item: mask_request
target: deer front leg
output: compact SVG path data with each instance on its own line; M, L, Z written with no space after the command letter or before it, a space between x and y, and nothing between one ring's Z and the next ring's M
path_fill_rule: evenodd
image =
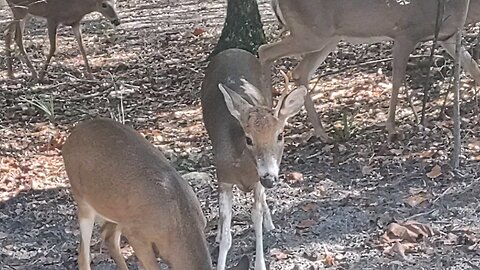
M11 45L13 37L15 30L15 22L13 21L8 24L7 29L5 36L5 46L7 65L7 76L11 79L15 78L14 77L13 71L12 50Z
M264 225L265 229L267 232L275 229L275 227L273 223L270 210L266 201L266 197L264 193L262 200L263 214L263 218L265 223Z
M395 124L395 115L398 98L399 90L404 79L405 79L406 69L410 53L412 52L417 42L407 37L406 38L398 39L394 41L393 53L393 66L392 70L393 75L392 84L392 91L387 119L386 124L386 129L388 133L388 140L393 141L396 135Z
M311 78L320 65L322 64L330 53L332 51L336 48L338 41L337 39L331 39L325 46L318 51L305 54L297 66L293 69L292 74L292 78L298 82L298 84L303 85L309 89L309 83ZM312 124L316 135L321 141L325 143L329 143L333 142L326 132L318 116L318 114L314 106L314 103L311 95L311 91L309 91L305 99L305 107L307 114L308 119Z
M86 77L89 79L93 79L93 77L91 69L89 65L86 53L84 48L81 31L79 22L78 22L71 26L74 33L75 38L78 44L79 48L80 51L84 61L86 72Z
M231 228L232 209L233 195L233 185L231 184L219 183L219 224L217 236L218 242L220 243L219 250L219 254L217 264L217 270L225 270L226 264L227 255L232 243Z
M271 91L271 67L274 61L282 57L302 54L305 53L317 51L326 47L330 48L329 43L335 43L327 38L317 38L319 39L311 42L298 42L298 40L302 40L302 37L289 36L278 42L260 46L258 52L260 62L262 66L262 81L264 84L265 91ZM323 128L319 122L317 113L314 108L313 101L308 93L304 103L307 110L307 114L314 127L316 132L323 140L328 141L328 137ZM307 78L304 83L308 90L308 84L309 72L311 73L314 66L319 66L315 63L318 61L313 61L313 63L306 65L308 71L303 78Z
M264 208L263 201L265 200L264 187L259 183L257 183L254 189L254 204L252 210L252 219L254 226L255 235L256 241L256 248L255 257L256 255L255 264L255 270L266 270L264 255L263 244L263 231L262 227L263 223L263 216Z

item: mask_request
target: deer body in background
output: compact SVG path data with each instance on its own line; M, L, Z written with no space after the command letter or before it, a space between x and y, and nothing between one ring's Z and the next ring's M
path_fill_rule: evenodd
M83 43L82 38L80 22L84 16L95 11L99 12L108 19L115 25L119 25L120 21L117 14L113 0L6 0L13 13L13 20L7 27L5 38L5 43L7 59L7 75L13 79L12 54L11 46L13 35L21 55L31 72L31 75L34 80L38 79L42 80L47 70L49 64L56 50L57 29L60 24L71 26L85 65L86 73L87 78L93 78ZM23 43L23 34L26 21L32 16L40 17L47 19L47 24L50 47L46 60L38 76L36 70L30 60L25 50Z
M386 127L390 140L395 133L395 114L399 90L405 77L407 63L410 55L417 43L434 38L437 16L437 0L412 0L407 3L395 0L273 0L272 5L277 17L284 26L290 31L290 35L278 42L261 46L259 50L260 60L264 68L265 83L267 87L271 84L270 71L273 61L284 56L303 55L302 59L292 72L292 76L301 85L307 86L312 75L341 40L357 43L370 43L385 40L394 40L393 55L393 69L392 92ZM455 32L466 23L480 22L480 0L454 0L445 2L438 37L439 42L451 56L455 55ZM316 133L324 142L329 139L320 122L310 94L307 94L305 105L309 119L313 125ZM477 82L480 82L480 70L477 63L472 59L469 53L462 49L461 54L461 64ZM467 8L469 8L467 20Z
M256 251L255 270L266 270L263 251L263 223L266 230L274 229L270 211L266 202L264 187L270 188L278 179L279 167L283 153L284 143L283 130L288 118L298 113L303 105L306 88L302 86L294 90L289 94L282 97L275 108L271 107L271 93L267 91L261 91L261 66L257 58L248 52L238 49L230 49L220 53L214 57L207 68L201 91L201 100L203 112L203 120L213 146L214 160L219 185L219 222L217 240L220 244L217 270L225 269L227 253L231 246L232 238L230 230L232 214L233 186L235 185L245 192L254 191L254 204L252 210L252 218L254 226L256 241Z
M194 269L201 270L212 270L211 259L204 234L205 220L197 198L187 181L182 178L159 151L138 133L132 129L112 120L98 119L84 122L76 126L64 145L62 152L66 170L70 181L73 198L77 202L81 237L78 260L79 270L90 270L90 244L95 216L99 216L108 221L102 226L106 243L116 263L121 270L128 270L124 259L120 253L120 234L125 235L146 270L159 270L155 251L157 251L163 260L173 269L184 270ZM248 259L247 264L237 269L248 270Z

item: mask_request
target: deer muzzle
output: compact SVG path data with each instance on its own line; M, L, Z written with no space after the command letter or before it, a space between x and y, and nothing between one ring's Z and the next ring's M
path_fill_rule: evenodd
M275 176L270 174L266 174L260 178L260 183L261 183L263 187L268 188L272 188L278 180L278 176Z

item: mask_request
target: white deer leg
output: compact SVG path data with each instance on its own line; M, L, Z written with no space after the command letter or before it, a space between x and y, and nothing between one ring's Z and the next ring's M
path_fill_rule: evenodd
M256 241L256 249L255 270L266 270L264 255L263 244L263 228L262 230L263 216L264 208L262 200L265 196L264 191L264 187L258 182L254 189L254 204L252 210L252 218L254 226L255 235Z
M476 63L475 59L474 61L468 51L465 50L463 46L462 47L460 53L460 62L462 66L472 77L476 82L478 84L480 84L480 69L478 63ZM453 37L445 41L439 42L442 47L454 58L455 58L455 36L453 36Z
M266 201L266 197L264 191L262 196L261 199L263 210L263 216L265 224L264 225L265 229L267 232L275 229L275 227L273 223L270 210Z
M219 250L219 254L217 264L217 270L225 270L227 254L230 248L232 243L231 229L232 208L233 194L233 185L229 184L219 183L219 225L217 237L220 243Z

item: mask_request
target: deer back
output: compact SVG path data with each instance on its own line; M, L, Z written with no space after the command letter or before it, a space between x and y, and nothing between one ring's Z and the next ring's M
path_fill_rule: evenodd
M346 39L345 37L360 38L383 37L394 39L403 37L419 41L432 38L434 34L437 11L437 0L412 0L407 3L395 0L273 0L274 11L295 37L306 37L298 42L314 42L316 38L325 38L336 36ZM445 1L445 12L439 39L445 39L453 35L458 27L464 24L469 0L456 0L452 1Z
M71 183L72 193L76 201L86 203L105 219L119 224L123 231L133 233L140 230L151 237L150 241L156 245L163 259L171 263L180 261L182 265L188 265L196 269L211 269L211 262L203 232L206 223L197 198L188 183L169 164L164 155L133 129L114 121L105 119L97 119L84 122L76 126L66 142L62 150L66 171Z

